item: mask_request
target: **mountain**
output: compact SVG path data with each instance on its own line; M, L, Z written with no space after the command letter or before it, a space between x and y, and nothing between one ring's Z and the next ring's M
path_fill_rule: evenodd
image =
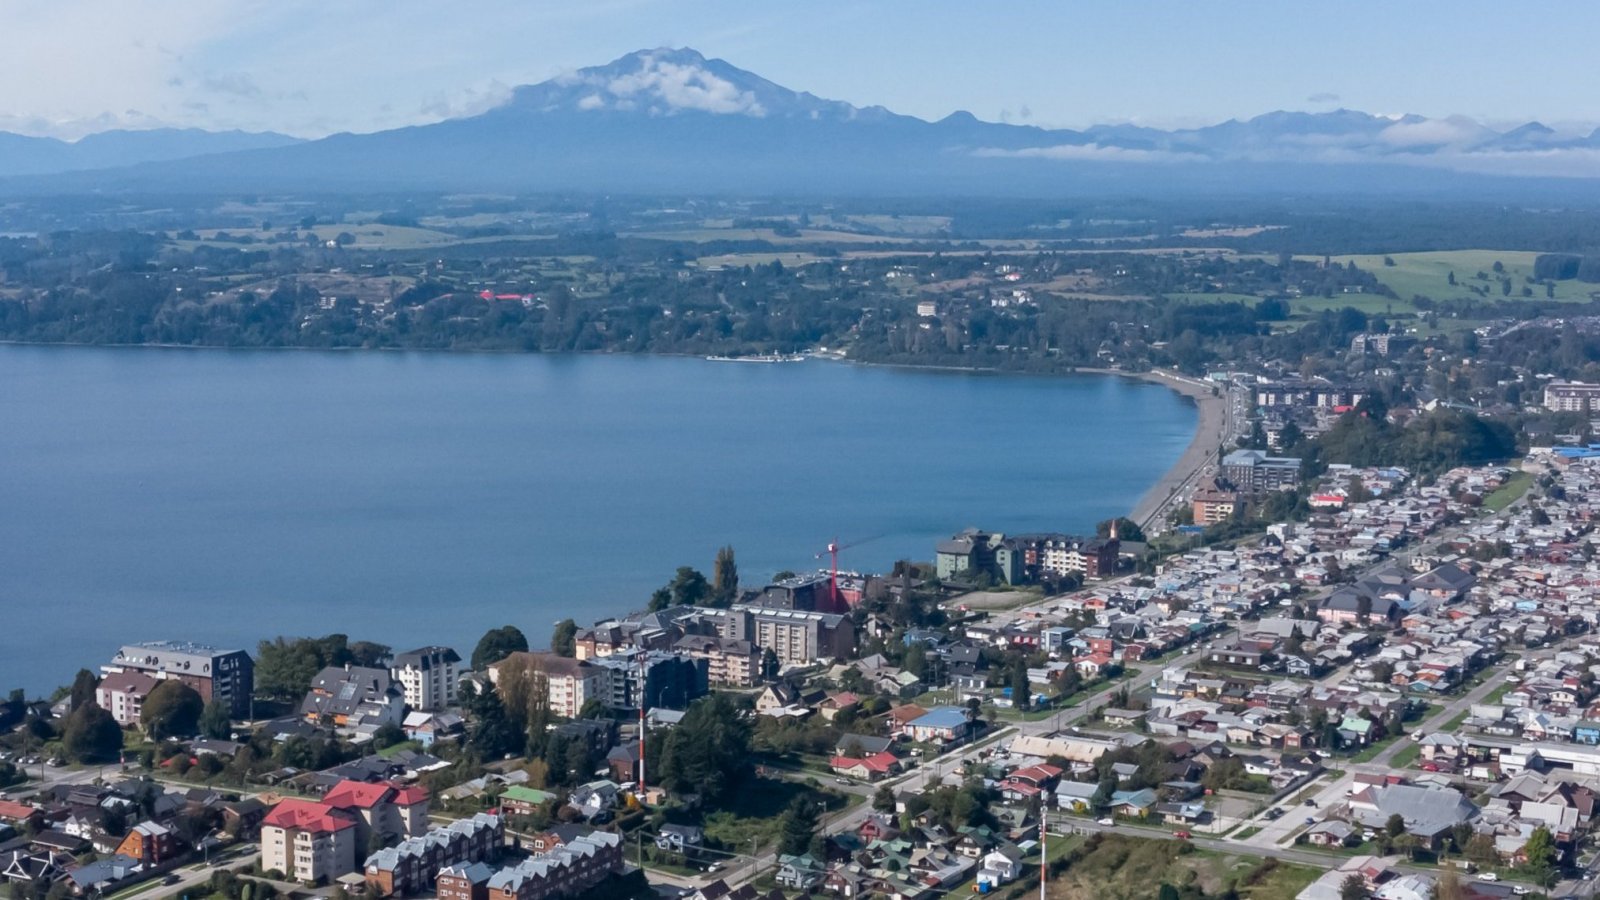
M283 147L302 142L297 138L271 132L255 133L239 131L211 132L198 129L163 128L146 130L113 130L89 135L75 142L0 132L0 173L7 175L36 175L117 167L149 162L177 160L211 154Z
M932 121L798 92L690 49L654 49L516 89L505 103L480 115L368 134L341 134L299 144L277 135L238 136L264 145L190 152L177 164L178 139L159 157L159 141L136 147L131 133L119 133L124 155L74 145L76 169L118 161L145 164L0 183L0 191L142 190L295 191L408 190L500 190L735 193L927 193L1001 195L1143 192L1363 191L1420 194L1466 190L1526 193L1532 176L1592 177L1600 174L1594 155L1600 136L1564 137L1535 122L1503 134L1465 117L1380 116L1344 109L1323 113L1280 111L1200 128L1166 130L1130 125L1102 125L1078 131L986 122L964 111ZM27 161L28 148L10 149L0 141L0 170L14 172L7 159Z

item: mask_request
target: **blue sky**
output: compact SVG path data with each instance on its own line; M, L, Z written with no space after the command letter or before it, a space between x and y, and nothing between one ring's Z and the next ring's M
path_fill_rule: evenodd
M8 52L0 55L0 129L71 136L112 126L168 124L281 130L310 137L340 130L369 131L479 111L503 97L506 90L647 47L690 46L798 90L934 119L964 108L983 118L1070 127L1128 121L1163 126L1204 124L1279 109L1327 110L1341 106L1379 113L1464 114L1499 126L1534 119L1573 127L1600 123L1600 65L1589 44L1600 29L1600 5L1567 3L1535 11L1502 2L1197 3L1016 0L1002 3L731 0L467 0L447 4L434 0L0 0Z

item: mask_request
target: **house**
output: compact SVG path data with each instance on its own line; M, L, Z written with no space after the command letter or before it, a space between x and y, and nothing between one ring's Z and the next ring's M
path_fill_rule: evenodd
M947 745L966 740L974 731L971 711L963 707L938 707L907 723L906 732L913 741Z
M480 862L450 865L440 869L435 882L435 892L439 900L488 900L487 884L495 870L487 864Z
M221 805L225 832L241 840L253 839L259 832L260 827L268 808L258 799L250 798L232 802L226 802Z
M74 894L104 896L113 892L117 886L139 872L139 865L135 860L119 854L97 860L68 870L67 876Z
M1102 717L1106 725L1116 728L1128 728L1135 727L1144 720L1147 715L1147 711L1106 708L1102 710Z
M531 815L546 803L556 799L556 795L547 791L531 788L524 785L513 785L505 788L498 797L501 810L508 816L524 816Z
M853 711L859 707L860 699L856 694L849 692L839 692L828 696L817 705L816 709L825 721L831 722L842 712L849 710Z
M891 753L882 752L857 758L840 756L835 756L830 759L830 767L835 773L865 781L874 781L897 772L900 760Z
M311 689L300 706L300 715L312 724L327 722L337 727L356 729L365 726L372 731L386 724L398 726L403 722L405 701L402 691L393 680L388 670L348 665L342 667L332 666L322 669L313 680Z
M581 785L573 790L569 798L569 805L576 809L585 819L591 822L616 808L621 798L621 786L609 780L598 780Z
M1069 781L1061 781L1054 790L1057 806L1065 810L1078 813L1087 813L1091 811L1093 799L1098 789L1097 784Z
M780 886L794 890L806 891L821 884L826 874L826 869L808 854L804 855L781 855L778 859L779 866L775 879Z
M849 757L863 757L887 751L894 743L892 739L884 737L847 733L840 736L834 749L834 755Z
M1355 831L1349 824L1336 820L1328 820L1319 823L1306 830L1303 834L1304 839L1315 846L1336 848L1344 846L1355 835Z
M978 882L993 887L1015 880L1022 873L1022 851L1014 845L1005 844L985 854L980 860L977 878Z
M1110 808L1114 815L1141 818L1147 817L1157 803L1157 797L1153 790L1146 788L1133 791L1115 791L1111 797Z
M116 853L136 860L141 865L154 866L172 857L178 852L179 844L177 837L171 829L152 821L144 821L132 827L117 848Z

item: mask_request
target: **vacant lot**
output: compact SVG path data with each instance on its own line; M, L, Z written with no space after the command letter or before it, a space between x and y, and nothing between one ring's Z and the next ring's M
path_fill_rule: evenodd
M1209 896L1225 896L1231 888L1247 900L1290 900L1320 875L1318 870L1305 866L1281 864L1251 856L1235 855L1196 850L1180 841L1143 839L1114 836L1105 838L1100 845L1047 886L1050 900L1148 900L1157 896L1163 883L1179 887L1192 884Z

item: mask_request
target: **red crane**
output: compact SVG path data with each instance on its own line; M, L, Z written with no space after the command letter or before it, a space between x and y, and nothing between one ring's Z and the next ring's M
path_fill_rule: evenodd
M830 558L831 566L829 603L832 611L842 611L848 605L843 602L838 586L839 565L838 560L840 552L877 539L880 535L876 535L872 537L854 541L848 544L840 544L836 539L828 544L824 551L816 554L816 559L821 559L825 554Z

